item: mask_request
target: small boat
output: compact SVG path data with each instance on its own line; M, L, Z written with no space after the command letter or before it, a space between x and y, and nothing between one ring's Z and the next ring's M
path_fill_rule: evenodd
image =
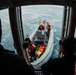
M35 29L31 35L30 34L30 39L32 42L33 43L37 46L41 44L42 43L44 43L45 47L45 50L43 54L38 58L32 62L30 62L32 66L36 69L40 69L40 66L49 60L52 54L54 45L54 30L52 28L50 29L49 38L47 38L46 31L46 23L44 23L44 28L45 26L44 30L39 30L39 27ZM34 36L36 36L35 40L34 38L33 40Z

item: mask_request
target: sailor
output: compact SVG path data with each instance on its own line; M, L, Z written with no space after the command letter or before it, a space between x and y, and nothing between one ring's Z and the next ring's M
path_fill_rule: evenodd
M48 39L49 37L51 26L49 23L47 23L46 28L46 33Z
M39 28L39 30L44 30L43 22L41 22Z
M31 43L28 47L28 51L30 56L30 61L32 62L34 58L35 54L36 46L35 45Z
M25 41L25 42L30 44L31 42L31 41L28 35L26 35L26 37L24 41Z
M45 47L43 43L39 46L39 48L36 54L38 57L38 58L44 53L45 49Z

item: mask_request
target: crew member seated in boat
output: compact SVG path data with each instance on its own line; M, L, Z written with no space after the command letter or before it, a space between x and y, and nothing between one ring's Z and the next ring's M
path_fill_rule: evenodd
M37 52L36 53L35 59L37 56L38 58L44 53L45 49L45 45L43 43L41 44L40 45Z
M27 41L26 43L25 40L23 44L23 48L26 52L26 49L28 49L29 42Z
M46 33L48 39L49 37L51 26L49 23L47 23L46 28Z
M46 26L47 29L51 29L51 26L48 22Z
M75 59L75 54L74 56L76 45L76 39L73 37L67 37L63 39L62 42L62 48L61 46L62 49L61 50L63 54L63 56L58 58L51 59L45 63L41 66L41 69L44 75L52 75L50 74L55 75L74 75Z
M41 22L39 28L37 29L41 30L44 30L43 22Z
M33 40L33 42L32 43L36 45L35 42L36 37L37 39L36 35L34 35Z
M36 46L35 45L31 43L28 47L29 57L30 55L30 61L32 62L34 58L36 49Z
M36 38L36 34L33 38L34 41Z
M31 43L30 39L28 35L27 34L23 44L23 49L26 50L27 49L29 44Z
M31 41L28 35L26 35L26 37L24 41L29 44L31 43Z

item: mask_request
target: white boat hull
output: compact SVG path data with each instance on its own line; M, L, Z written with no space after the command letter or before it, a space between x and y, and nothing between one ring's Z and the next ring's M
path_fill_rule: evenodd
M41 57L36 60L32 62L31 63L32 66L36 69L41 69L41 65L48 61L52 55L54 44L54 30L52 29L51 28L50 32L48 44L45 51L41 56ZM33 36L35 35L37 28L31 35L30 38L32 42Z

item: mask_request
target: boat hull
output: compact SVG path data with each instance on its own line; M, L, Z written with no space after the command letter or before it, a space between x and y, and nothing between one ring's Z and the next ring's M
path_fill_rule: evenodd
M50 33L48 43L45 51L41 56L41 57L36 60L32 62L31 63L32 66L36 69L41 69L41 65L42 65L50 59L52 55L54 44L54 30L52 29L51 28ZM30 37L31 41L33 40L33 36L35 36L37 29L35 30L34 31L31 35Z

